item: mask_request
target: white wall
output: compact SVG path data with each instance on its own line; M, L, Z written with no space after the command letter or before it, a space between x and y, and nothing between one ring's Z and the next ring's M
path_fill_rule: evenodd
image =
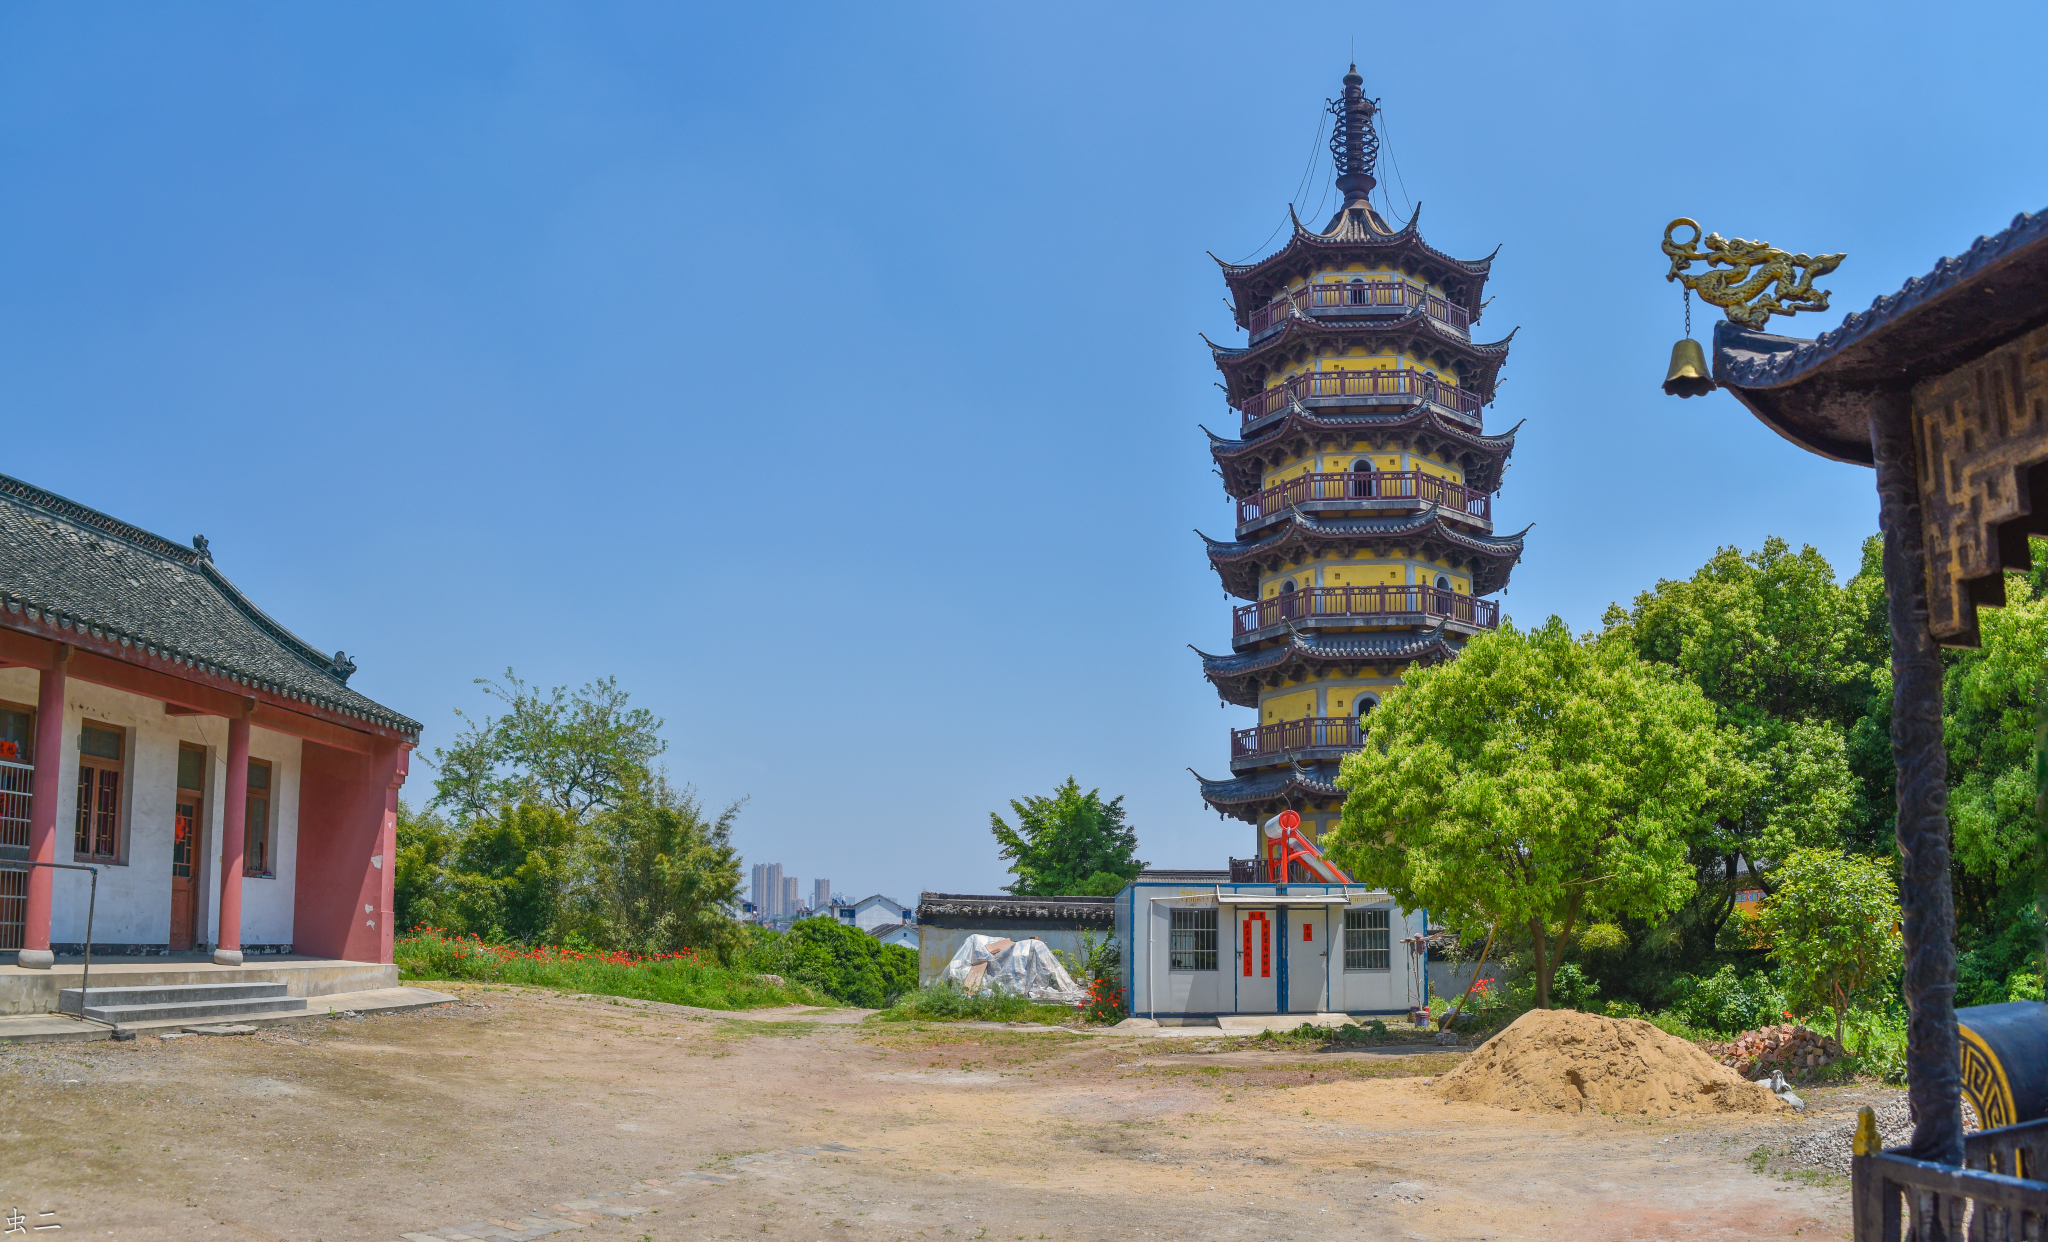
M914 922L914 912L897 905L891 899L857 905L853 925L865 931L871 931L875 928L895 923Z
M219 862L228 721L212 716L167 716L160 701L71 679L67 683L60 770L56 862L73 862L79 730L87 718L125 732L124 852L118 863L101 865L92 936L96 944L166 945L170 927L170 866L179 743L203 745L208 756L201 849L201 942L217 942ZM285 944L292 940L301 744L299 739L253 728L250 755L272 763L273 878L243 878L243 944ZM83 872L54 872L51 939L58 944L84 941L89 880ZM39 674L33 669L0 668L0 698L33 707L37 703ZM49 756L36 755L39 767Z
M1128 1004L1133 1014L1272 1013L1277 992L1273 977L1241 978L1239 957L1242 935L1238 921L1247 909L1266 909L1278 929L1273 907L1239 906L1219 909L1217 971L1174 971L1170 969L1171 909L1217 909L1216 886L1192 887L1138 884L1124 954L1134 967ZM1286 936L1272 946L1274 953L1290 953L1290 1008L1299 1011L1321 994L1331 1010L1355 1013L1393 1013L1421 1002L1421 982L1404 940L1423 931L1421 912L1403 913L1386 896L1352 889L1351 907L1389 909L1390 968L1385 971L1346 971L1343 967L1343 906L1315 909L1318 944L1297 945L1306 906L1290 908ZM1221 892L1242 896L1271 890L1270 886L1221 885ZM1338 886L1289 885L1292 894L1348 891ZM1322 973L1320 978L1301 979L1302 966L1312 960ZM1128 888L1118 898L1120 920L1135 894Z

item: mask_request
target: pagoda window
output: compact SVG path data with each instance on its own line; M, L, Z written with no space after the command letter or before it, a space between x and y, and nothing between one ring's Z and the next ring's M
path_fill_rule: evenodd
M1292 619L1296 616L1297 608L1297 602L1294 597L1297 588L1295 582L1290 579L1281 584L1281 598L1280 612L1283 619Z
M1353 496L1369 497L1377 495L1377 484L1374 475L1374 464L1370 458L1360 458L1352 463L1351 469L1354 477L1351 481L1351 492Z
M1361 694L1356 701L1355 712L1361 718L1368 716L1378 705L1378 700L1375 696L1368 694Z
M1351 305L1364 305L1369 302L1370 292L1363 277L1353 277L1348 282L1349 286L1346 291L1346 302Z
M1451 583L1449 577L1439 574L1435 580L1435 589L1447 591L1451 589Z

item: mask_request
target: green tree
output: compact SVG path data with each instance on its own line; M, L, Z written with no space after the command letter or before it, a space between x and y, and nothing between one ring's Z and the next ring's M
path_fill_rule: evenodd
M1778 885L1759 911L1757 927L1771 957L1777 962L1788 1001L1801 1013L1827 1008L1835 1013L1835 1039L1843 1039L1845 1015L1855 1002L1884 988L1902 966L1901 915L1890 867L1869 858L1828 849L1798 849L1785 858L1775 870Z
M439 772L431 805L450 807L461 820L493 815L504 807L530 803L550 805L578 824L593 812L615 809L625 803L667 745L658 736L664 722L645 709L629 707L629 696L611 676L589 683L573 693L563 686L544 692L523 682L508 668L503 684L477 679L486 695L506 705L505 714L475 719L457 709L466 726L448 749L435 748L431 761Z
M1147 865L1135 858L1136 832L1124 823L1122 796L1104 802L1096 789L1082 793L1071 775L1050 797L1028 796L1010 803L1018 825L1013 829L999 814L991 813L991 829L1016 880L1005 889L1014 895L1114 895Z
M691 948L729 959L735 944L732 914L740 898L742 864L730 834L741 804L736 802L708 818L693 788L677 791L655 776L638 796L598 818L590 828L585 879L603 942L651 954Z
M1714 775L1729 768L1724 741L1698 688L1637 658L1627 644L1577 641L1556 617L1526 634L1509 624L1470 642L1455 662L1412 672L1375 713L1367 746L1345 759L1338 784L1348 792L1341 824L1327 848L1363 884L1384 888L1407 908L1427 907L1435 920L1473 937L1498 921L1529 929L1538 1006L1549 1008L1553 975L1579 924L1622 916L1657 917L1686 899L1696 885L1686 846L1700 828Z
M503 808L495 818L478 818L456 844L446 870L451 904L465 930L531 944L556 941L562 935L565 900L572 883L577 828L567 815L554 806L527 804Z
M1770 537L1756 553L1724 546L1690 579L1660 581L1629 608L1609 607L1603 639L1629 643L1641 658L1674 668L1700 689L1731 739L1732 766L1714 790L1709 821L1690 846L1701 884L1683 922L1701 928L1691 941L1695 954L1711 950L1731 915L1738 889L1767 879L1766 866L1800 846L1836 846L1860 806L1861 785L1851 762L1850 735L1870 706L1876 661L1885 657L1884 630L1873 630L1867 581L1837 586L1833 566L1810 545L1794 554L1784 539ZM1665 947L1684 943L1684 936L1660 938ZM1883 617L1880 584L1875 617Z
M401 799L396 818L396 845L393 870L396 929L402 933L424 926L449 926L453 918L444 869L457 837L453 827L430 809L417 812Z

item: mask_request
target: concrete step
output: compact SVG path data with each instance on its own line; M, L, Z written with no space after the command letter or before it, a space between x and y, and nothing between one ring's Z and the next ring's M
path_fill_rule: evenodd
M170 1020L200 1020L209 1022L236 1016L307 1011L308 1005L304 998L284 996L245 999L124 1005L104 1005L96 1003L86 1009L85 1016L106 1022L121 1024ZM98 1002L97 988L93 1001Z
M287 985L282 982L239 982L235 983L167 984L134 986L90 987L90 1001L95 1007L206 1003L283 997L287 995ZM59 1012L79 1013L81 1004L81 989L66 988L59 991Z

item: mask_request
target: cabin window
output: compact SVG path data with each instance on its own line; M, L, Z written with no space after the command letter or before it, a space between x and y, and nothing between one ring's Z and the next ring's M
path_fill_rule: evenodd
M125 774L125 733L120 729L85 722L80 731L76 826L74 846L76 860L114 863L120 856L122 821L122 785Z
M267 761L252 759L249 764L245 828L244 875L267 876L273 872L272 847L271 784L272 765Z
M1174 909L1170 911L1170 934L1169 939L1170 969L1174 971L1214 971L1218 969L1218 911L1214 908L1202 909Z
M1348 909L1345 914L1345 970L1350 971L1385 971L1390 969L1390 912L1385 909Z

